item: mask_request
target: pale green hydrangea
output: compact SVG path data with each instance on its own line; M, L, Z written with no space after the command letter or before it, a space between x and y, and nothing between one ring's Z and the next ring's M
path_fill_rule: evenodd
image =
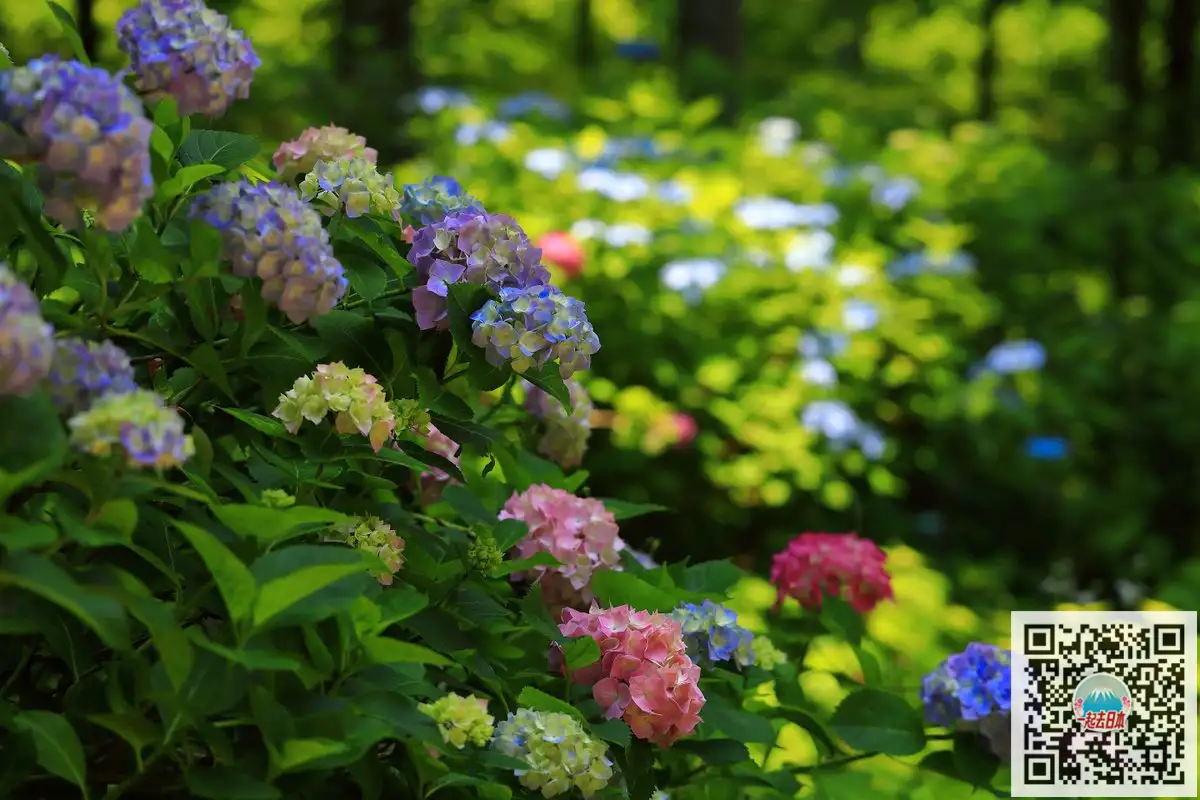
M444 742L458 749L463 749L468 743L480 747L487 745L494 731L494 719L487 711L488 700L471 695L464 697L454 693L450 693L434 702L421 704L417 707L421 712L431 717L437 724Z
M375 378L359 368L349 368L341 362L319 365L311 376L302 376L295 381L292 389L280 396L278 405L271 415L281 420L289 433L296 434L305 420L317 425L331 412L335 414L335 425L338 433L347 434L357 432L367 437L376 453L392 437L395 430L395 417L384 392Z
M540 792L546 798L557 796L576 788L587 798L602 790L613 776L612 764L604 743L589 736L577 720L567 714L519 709L497 726L493 746L503 754L525 761L529 768L513 771L523 786Z
M296 501L295 497L285 491L277 489L265 489L260 494L260 501L263 506L275 509L285 509L294 505Z
M754 662L758 666L765 670L770 670L787 662L786 654L777 648L766 636L756 635L752 642Z
M503 561L503 554L494 538L487 534L479 534L468 548L468 560L472 568L484 575L489 575L494 571L499 568Z
M312 171L307 174L299 186L301 197L329 215L342 210L349 219L370 214L389 217L398 222L402 199L391 173L380 174L374 163L362 157L347 157L331 161L318 161Z
M404 562L404 552L405 542L390 525L377 517L364 518L340 531L342 540L350 545L379 557L386 567L375 575L380 584L387 586L392 584L394 574L400 570Z

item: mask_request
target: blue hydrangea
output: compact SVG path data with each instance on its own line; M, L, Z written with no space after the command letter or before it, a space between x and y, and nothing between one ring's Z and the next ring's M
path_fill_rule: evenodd
M512 133L511 126L506 123L492 120L479 123L464 123L459 125L455 133L455 142L462 147L471 147L482 141L486 141L492 144L500 144L509 138Z
M1026 339L1006 342L997 345L990 350L985 359L985 369L1002 374L1012 374L1020 372L1037 371L1043 368L1046 362L1046 352L1044 346L1033 340Z
M874 203L881 205L893 211L900 211L912 201L919 192L920 186L915 180L907 177L900 177L896 178L885 178L875 183L871 190L871 198Z
M180 115L200 113L210 116L222 115L235 100L248 98L254 72L262 63L243 32L232 28L227 17L209 8L200 0L147 0L125 12L117 23L118 47L128 56L137 90L153 100L169 96L177 100Z
M141 214L143 202L155 193L150 168L149 142L153 127L136 95L108 71L53 57L41 57L24 66L0 72L0 158L37 162L36 181L45 199L44 213L70 229L84 227L83 212L92 209L96 226L109 231L122 232Z
M748 227L757 230L777 230L798 227L809 227L824 228L834 225L838 220L840 215L837 208L827 203L808 205L798 204L782 198L765 197L750 197L739 201L734 208L734 214Z
M974 257L962 251L957 251L948 255L939 256L925 252L915 252L906 254L889 263L886 269L888 276L897 280L924 274L957 275L973 273L976 265Z
M1054 436L1032 436L1025 441L1025 452L1030 459L1041 461L1060 461L1066 459L1069 453L1069 443L1065 438Z
M497 368L508 362L516 373L523 373L533 367L541 368L548 363L558 362L560 374L565 380L576 372L590 368L591 356L599 350L600 342L586 316L584 304L553 286L530 286L525 288L506 288L500 290L500 299L489 301L472 315L474 344L485 349L487 360Z
M310 321L331 311L344 295L348 284L341 265L335 256L319 212L303 200L295 188L272 182L256 184L244 180L219 184L193 202L190 213L191 219L202 219L222 233L223 258L230 261L234 274L244 278L257 277L262 280L262 297L269 303L278 307L294 323Z
M650 191L650 184L644 177L633 173L619 172L603 167L590 167L581 171L576 178L579 190L596 192L616 202L630 202L644 198Z
M719 281L728 270L724 262L716 258L686 258L670 261L660 269L660 279L666 287L683 295L686 301L693 304L699 302L705 292Z
M685 603L671 613L671 617L680 623L689 655L699 659L707 659L712 662L734 661L740 668L754 664L755 658L753 646L754 635L747 629L737 624L737 616L735 612L710 600L705 600L699 605Z
M450 177L434 176L420 183L408 184L403 187L400 210L403 217L410 220L419 221L420 225L425 226L439 222L451 213L460 211L485 214L483 205L478 199L466 193L458 181Z
M501 118L512 119L526 116L532 114L540 114L550 119L562 121L570 116L570 109L566 104L545 92L529 91L507 98L499 104L497 113Z
M51 369L46 379L46 387L56 407L65 412L74 413L88 409L96 399L111 393L125 393L137 390L132 366L128 356L123 350L110 342L88 342L76 337L70 337L56 342Z
M927 719L933 724L947 727L959 721L977 722L989 716L1008 714L1011 709L1011 652L989 644L972 643L961 653L952 655L922 680L921 698Z
M53 329L41 316L37 299L29 288L4 264L0 261L0 395L24 396L34 392L50 368L54 350Z

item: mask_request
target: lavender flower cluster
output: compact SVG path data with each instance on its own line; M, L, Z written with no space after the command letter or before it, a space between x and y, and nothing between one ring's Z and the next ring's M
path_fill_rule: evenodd
M142 203L155 192L150 170L149 141L153 128L136 96L108 71L53 57L42 57L22 67L0 72L0 158L36 162L35 179L45 198L45 214L69 228L82 228L84 210L94 210L95 225L108 231L124 231L141 213Z
M37 299L29 288L4 264L0 262L0 395L23 396L34 392L49 370L54 353L53 328L43 320Z
M252 46L241 31L232 28L227 17L209 8L200 0L147 0L123 15L117 23L118 46L129 58L137 90L152 99L174 96L181 115L197 113L213 116L222 115L235 100L247 98L254 71L262 64Z
M231 262L234 274L244 278L257 277L263 280L261 295L269 303L276 306L294 323L308 322L331 311L344 295L348 284L341 265L334 255L328 234L323 227L320 213L302 200L296 189L276 183L254 184L248 181L221 183L193 201L190 218L203 220L222 233L223 257Z

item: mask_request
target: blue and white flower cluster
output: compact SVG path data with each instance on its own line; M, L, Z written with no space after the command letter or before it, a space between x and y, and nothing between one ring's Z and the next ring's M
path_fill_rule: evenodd
M921 697L927 721L945 727L954 726L963 730L977 730L985 735L997 756L1008 759L1011 704L1011 653L996 646L972 642L963 652L951 656L923 679Z

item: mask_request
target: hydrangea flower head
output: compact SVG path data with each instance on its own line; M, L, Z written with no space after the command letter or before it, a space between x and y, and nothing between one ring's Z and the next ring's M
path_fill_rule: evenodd
M485 213L483 205L478 199L466 193L462 186L454 178L443 176L434 176L422 182L403 186L401 206L401 213L405 218L419 222L421 226L428 226L440 221L450 214L458 212L467 212L480 215Z
M210 116L221 115L235 100L248 98L254 72L262 63L243 32L232 28L227 17L209 8L200 0L145 0L127 12L117 21L118 46L129 58L138 91L153 99L169 96L176 98L181 116L200 113Z
M592 686L593 697L609 719L622 718L637 737L667 748L679 738L693 732L701 720L699 713L706 700L698 685L700 670L688 656L682 630L678 622L664 614L633 610L626 606L602 609L594 605L588 612L563 609L560 633L569 638L590 637L600 646L601 660L570 674L573 683Z
M478 747L486 746L491 739L494 731L494 719L488 712L488 703L486 699L470 695L464 697L454 693L450 693L432 703L423 703L418 706L418 710L432 718L437 724L444 742L460 750L464 748L468 743Z
M500 290L500 300L491 300L471 316L473 327L472 341L477 346L484 348L487 361L498 368L507 362L518 375L534 367L539 369L552 362L558 362L560 375L565 381L576 372L590 368L591 356L600 349L599 339L587 318L584 304L553 286L531 286L525 289L509 288Z
M347 527L342 533L343 540L349 545L378 556L386 568L375 575L380 584L387 586L392 584L394 574L400 570L404 562L403 554L405 545L403 540L390 525L374 516L361 519L353 525Z
M286 181L311 171L318 161L335 161L351 158L360 158L371 164L377 163L378 154L376 150L367 146L365 138L352 133L348 129L330 124L319 128L314 127L306 128L296 140L282 143L273 156L273 163L282 180Z
M479 533L468 548L468 560L472 568L487 577L502 565L504 554L499 547L494 537L489 534Z
M83 227L82 211L94 208L96 226L109 231L124 231L141 213L143 202L155 194L150 168L149 141L154 127L146 117L140 100L117 78L104 70L52 57L43 57L17 68L0 72L0 157L37 161L36 181L45 199L45 213L66 227L76 229Z
M45 385L55 405L61 410L73 413L84 410L97 398L110 393L123 393L135 391L137 387L129 357L122 349L110 342L88 342L75 337L56 341L52 364Z
M50 369L55 349L52 326L42 319L37 298L26 284L21 281L4 263L0 261L0 395L25 396L35 391Z
M772 670L776 667L787 662L787 657L785 653L777 648L769 638L758 634L753 640L752 647L755 664L765 670Z
M472 210L454 212L415 231L409 257L423 283L414 290L413 301L419 328L445 327L447 314L446 301L449 285L462 282L485 286L495 292L511 287L518 288L544 285L550 281L550 274L540 262L541 254L513 218L503 215L490 215Z
M400 196L391 173L380 174L373 162L361 157L346 157L333 161L319 160L298 186L303 200L311 201L328 216L342 210L348 218L355 218L369 213L399 220Z
M543 551L553 556L563 565L550 567L540 566L530 573L513 574L514 579L541 577L544 592L562 601L563 606L590 602L595 598L589 588L591 577L599 569L621 569L620 551L625 547L613 514L599 500L578 497L569 492L542 484L535 484L522 493L513 493L499 515L499 519L515 519L526 523L530 532L515 545L517 555L523 559Z
M700 604L685 603L671 613L671 617L680 624L689 653L713 662L734 661L740 668L754 664L753 633L737 624L737 614L730 609L706 599Z
M306 322L331 311L344 295L348 284L341 265L335 257L319 212L304 202L294 188L274 183L254 184L248 181L220 183L194 201L190 213L191 218L204 220L222 234L223 257L231 262L234 274L244 278L259 277L263 283L261 294L267 302L276 306L294 323Z
M786 597L794 597L806 609L820 609L824 595L842 596L860 613L869 612L880 600L893 598L890 576L886 569L886 555L877 545L852 533L803 533L793 539L784 550L774 555L770 578L778 593L775 609L779 609Z
M951 656L923 679L921 697L927 719L934 724L945 727L961 720L975 722L992 715L1009 713L1011 709L1011 653L996 646L972 642L963 652Z
M297 498L283 490L277 489L265 489L260 494L260 502L264 507L276 509L285 509L294 506Z
M531 384L527 388L526 409L541 419L544 431L538 443L538 452L566 469L578 468L586 451L591 431L590 421L593 410L593 405L584 387L574 379L567 382L572 410L567 411L558 400Z
M69 418L70 441L78 450L99 456L107 456L119 447L128 466L136 468L153 467L163 469L182 465L194 452L194 441L184 433L183 419L174 409L166 407L161 396L152 391L138 390L131 392L105 395L96 400L89 409Z
M395 417L384 392L375 378L359 368L349 368L342 361L321 365L309 376L298 378L291 389L280 396L278 405L272 415L281 420L289 433L296 434L305 420L319 425L330 412L334 413L336 430L341 434L358 433L369 438L372 447L377 453L386 441L392 437L395 429Z
M500 753L524 761L529 768L513 771L522 786L541 793L546 798L557 796L576 788L584 797L591 797L605 787L614 774L605 743L590 737L577 720L566 714L520 708L497 726L493 745Z

